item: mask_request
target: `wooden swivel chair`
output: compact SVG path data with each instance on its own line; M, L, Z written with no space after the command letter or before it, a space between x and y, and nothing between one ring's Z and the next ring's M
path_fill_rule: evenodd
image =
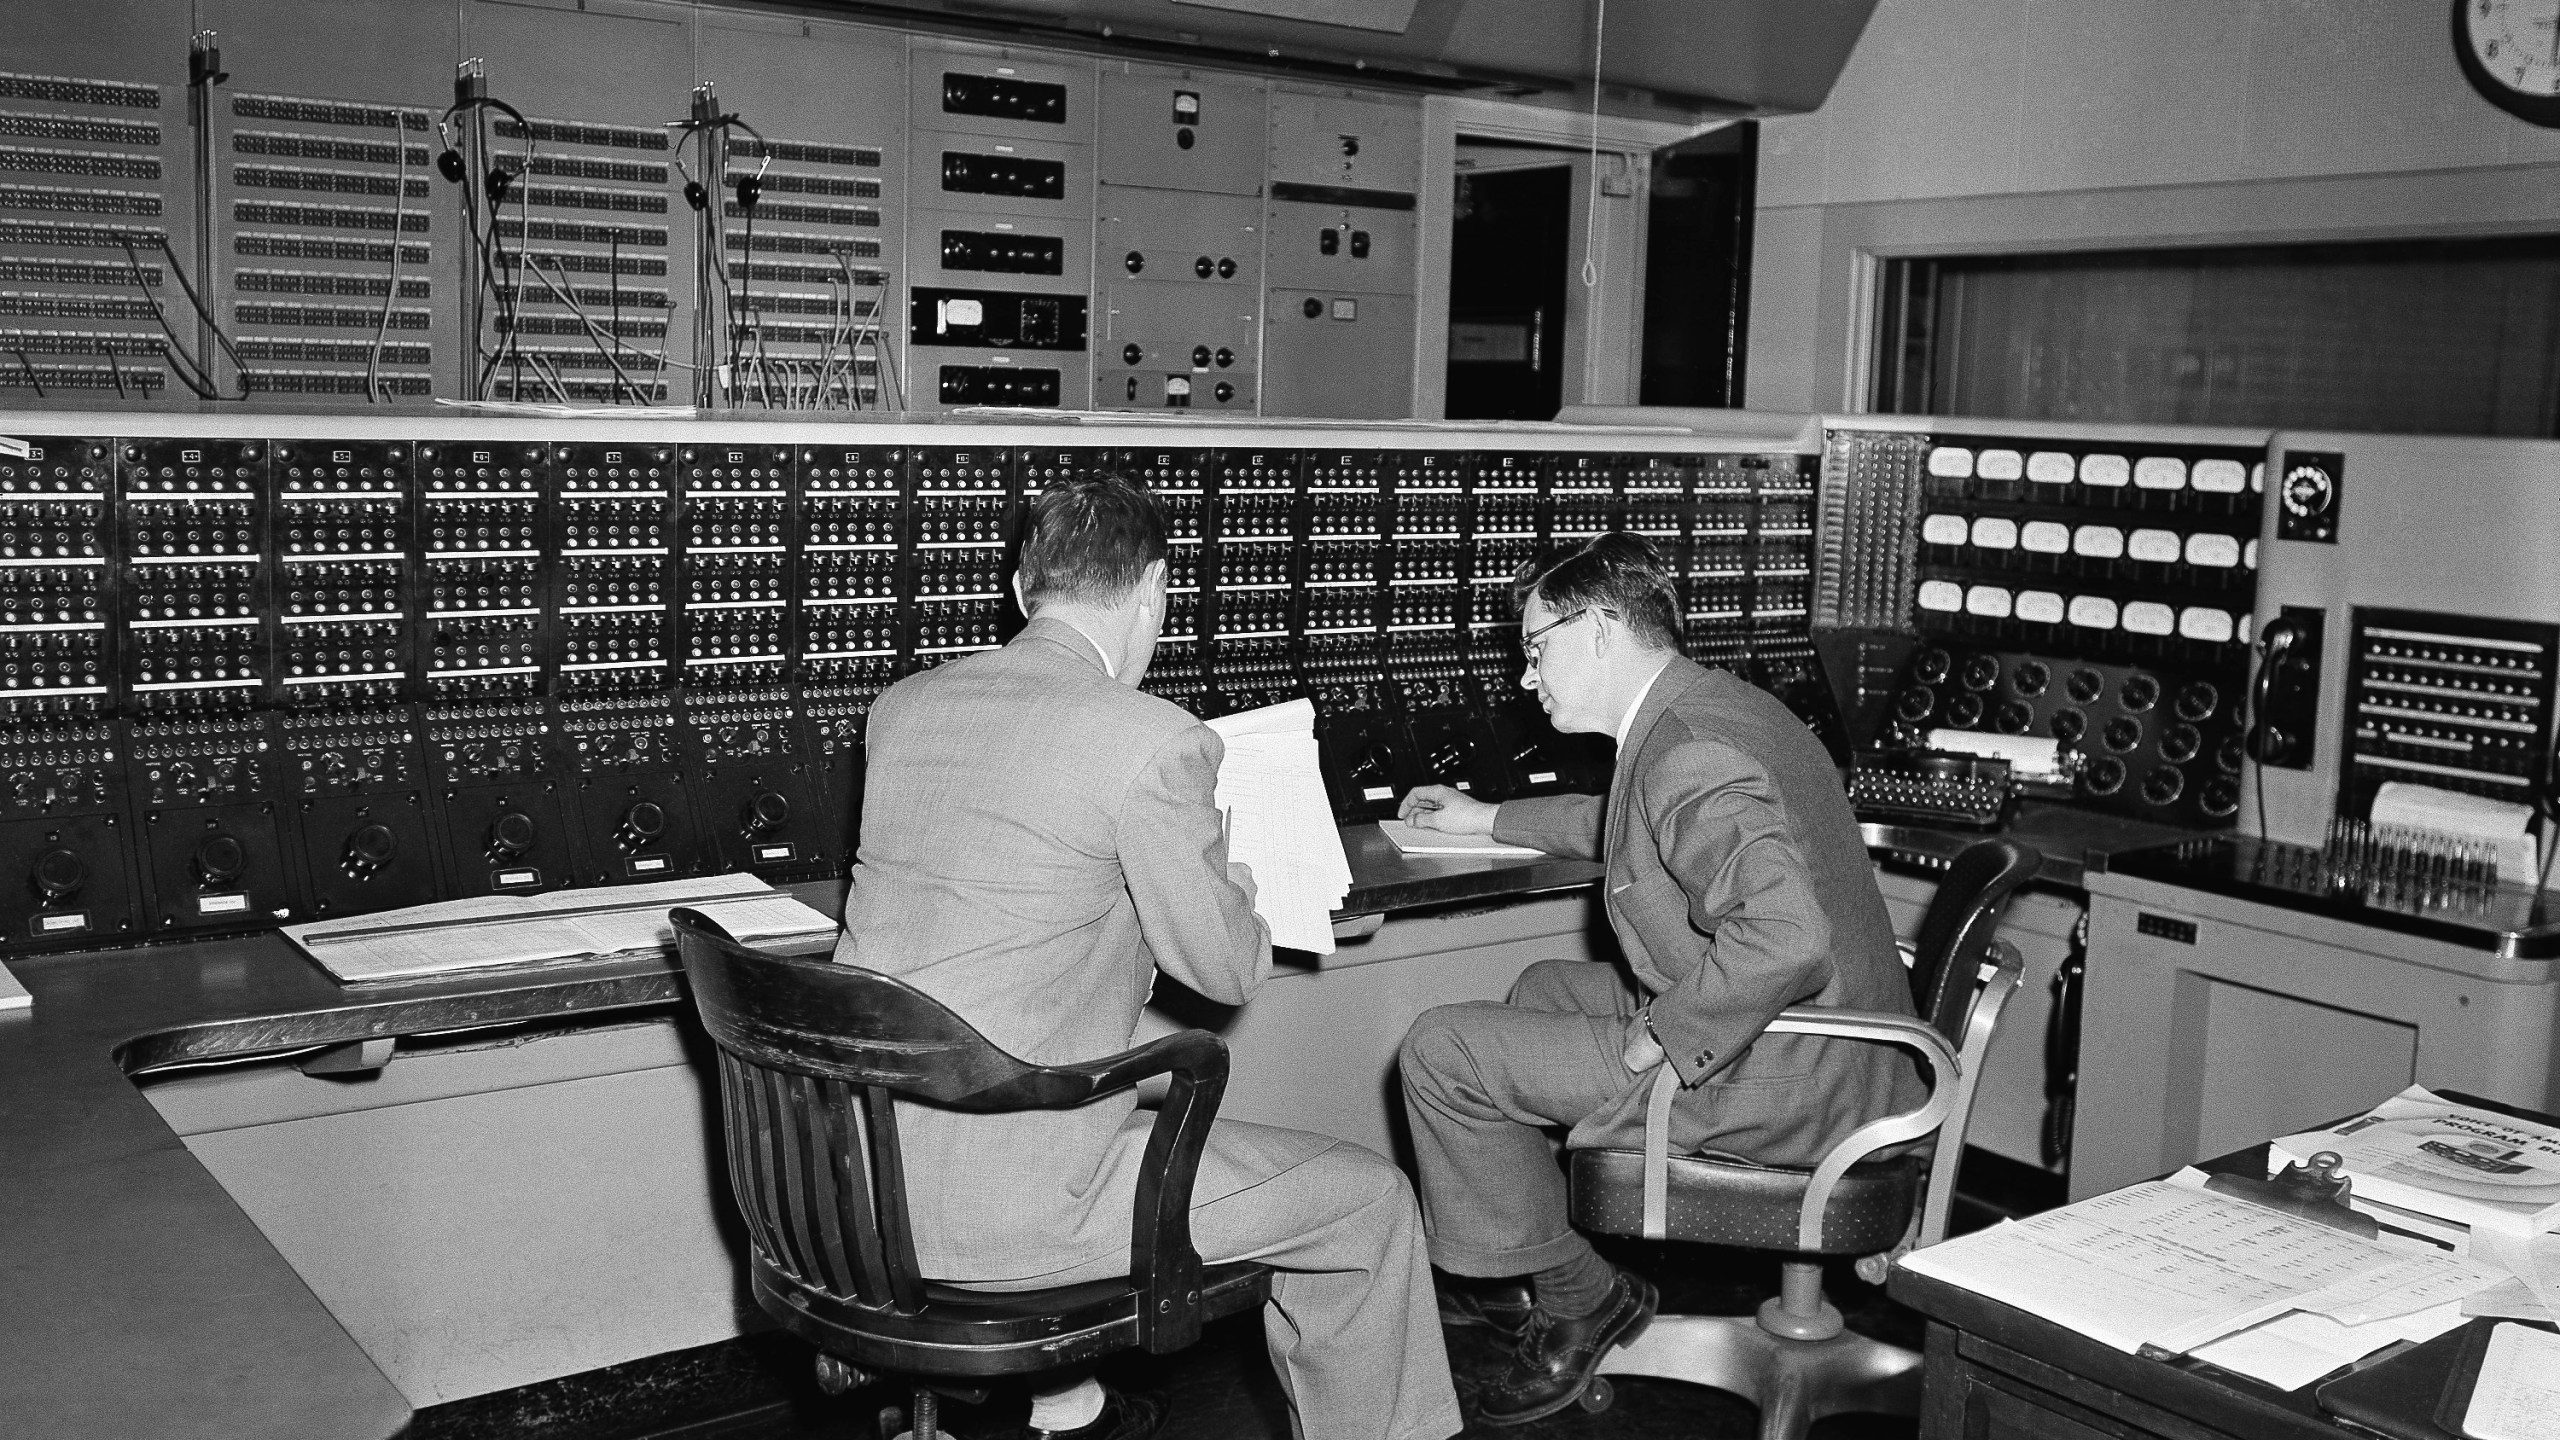
M1677 1082L1667 1065L1658 1073L1643 1150L1583 1149L1570 1157L1574 1223L1589 1231L1782 1251L1782 1290L1750 1317L1661 1315L1637 1341L1604 1357L1600 1372L1680 1379L1740 1394L1760 1406L1762 1440L1799 1440L1814 1419L1849 1411L1918 1414L1921 1355L1849 1332L1821 1290L1821 1257L1856 1255L1861 1276L1880 1282L1893 1253L1943 1239L1975 1087L2000 1011L2023 974L2019 954L1993 935L2004 900L2035 873L2040 857L2025 846L1995 838L1966 848L1944 876L1918 937L1911 977L1918 1020L1882 1013L1791 1006L1767 1029L1895 1045L1917 1053L1931 1075L1926 1105L1861 1126L1808 1170L1666 1153L1670 1095ZM1607 1407L1607 1379L1595 1378L1582 1403L1590 1410ZM1867 1157L1936 1134L1929 1152Z
M1270 1288L1268 1268L1250 1262L1204 1266L1191 1243L1188 1214L1197 1167L1228 1076L1225 1044L1205 1031L1189 1030L1113 1056L1073 1066L1036 1066L1002 1051L941 1003L899 980L853 966L752 950L695 910L671 912L683 966L701 1017L718 1049L730 1180L750 1234L753 1296L782 1327L816 1345L819 1383L831 1393L893 1375L913 1385L915 1440L937 1435L937 1395L980 1401L992 1380L1066 1368L1133 1347L1166 1354L1194 1343L1204 1321L1261 1304ZM893 1096L973 1113L1069 1107L1167 1073L1171 1090L1152 1127L1136 1200L1128 1277L1033 1291L977 1292L923 1279L916 1259Z

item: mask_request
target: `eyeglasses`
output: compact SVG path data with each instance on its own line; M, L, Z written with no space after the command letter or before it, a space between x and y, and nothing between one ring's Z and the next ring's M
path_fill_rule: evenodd
M1590 613L1590 606L1577 610L1533 630L1524 632L1521 638L1524 655L1529 666L1533 669L1540 664L1544 647L1541 637Z

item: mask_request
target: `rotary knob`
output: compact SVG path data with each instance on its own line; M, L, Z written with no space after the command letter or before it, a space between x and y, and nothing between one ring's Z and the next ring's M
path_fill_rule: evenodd
M504 859L524 855L534 847L538 833L534 818L521 812L509 811L499 816L490 828L487 849L492 859Z
M377 873L392 860L398 849L397 836L386 826L376 823L360 827L349 836L340 860L340 868L352 878L365 879Z
M743 831L749 837L771 833L781 828L790 818L791 808L786 797L766 790L755 795L744 808L742 816Z
M663 836L667 824L663 808L652 802L642 801L634 804L625 812L615 833L615 844L626 853L634 853L647 848Z
M86 880L86 865L75 852L57 848L45 852L38 857L32 869L31 881L44 902L49 904L61 901L77 894Z
M225 834L216 833L199 842L192 857L192 865L202 886L210 887L229 884L238 880L245 871L246 854L238 839Z

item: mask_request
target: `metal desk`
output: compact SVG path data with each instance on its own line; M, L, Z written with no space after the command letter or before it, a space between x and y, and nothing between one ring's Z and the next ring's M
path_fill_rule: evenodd
M16 1434L338 1440L391 1436L409 1421L412 1405L135 1085L130 1076L174 1063L291 1052L364 1040L592 1016L608 1020L675 1013L684 993L671 960L575 962L349 989L338 985L278 935L266 934L11 962L36 1003L0 1017L0 1328L0 1428ZM1348 909L1378 912L1486 901L1591 883L1600 867L1552 860L1401 860L1372 825L1345 834L1356 880ZM837 885L795 886L802 898L834 914ZM1489 921L1481 911L1436 922L1475 934Z

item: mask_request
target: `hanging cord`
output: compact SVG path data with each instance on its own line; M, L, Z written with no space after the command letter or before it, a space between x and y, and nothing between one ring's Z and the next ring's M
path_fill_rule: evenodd
M11 352L18 361L22 372L34 390L36 398L41 399L46 398L46 392L40 378L28 357L27 352L21 348L13 348Z
M1599 125L1601 98L1601 69L1605 30L1606 0L1596 0L1588 162L1589 171L1586 216L1585 256L1579 276L1586 289L1596 288L1600 277L1596 239L1601 198Z
M567 273L562 258L556 254L549 257L554 271L560 276L557 284L538 268L533 268L533 278L539 281L565 306L570 309L584 328L591 342L616 376L615 394L618 399L624 385L636 386L612 349L607 348L605 335L576 299L574 292L575 283Z
M398 291L405 198L407 139L405 112L394 106L392 116L396 157L395 191L385 295L368 360L366 393L369 404L382 400L380 369L390 316Z
M130 234L117 232L116 237L124 252L135 285L148 302L166 341L165 357L171 372L201 399L223 400L217 380L200 358L188 352L176 336L158 296L152 293L144 278ZM230 357L240 380L241 394L235 398L246 399L251 391L247 370L236 348L208 311L188 279L165 235L152 235L195 312L210 329L222 351ZM111 363L120 397L124 394L120 371Z

